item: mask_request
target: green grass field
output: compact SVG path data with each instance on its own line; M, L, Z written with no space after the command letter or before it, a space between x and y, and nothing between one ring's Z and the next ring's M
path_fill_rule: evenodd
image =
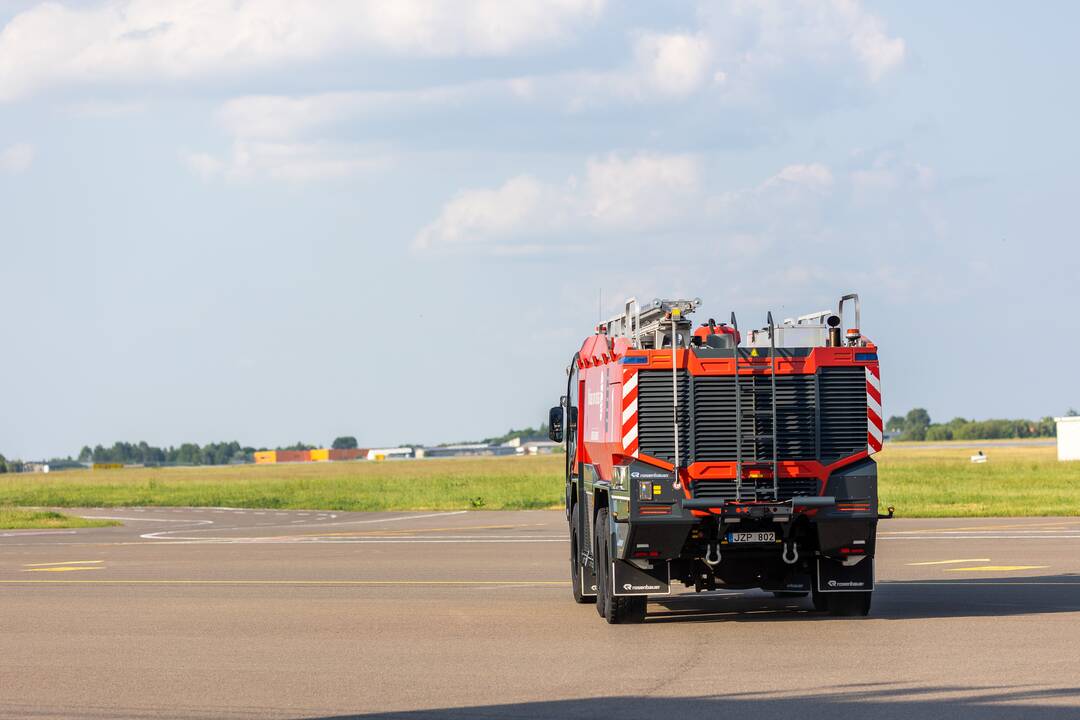
M563 456L556 456L282 465L80 471L0 476L0 505L47 507L157 506L213 506L373 511L378 510L526 509L557 507L561 504ZM973 450L962 447L930 448L915 444L891 444L877 457L880 463L880 498L882 507L894 504L900 517L942 517L1080 515L1080 463L1058 463L1053 447L1005 447L985 449L990 462L978 465L968 462Z
M906 517L956 517L1080 515L1080 462L1057 462L1055 446L981 447L989 459L985 464L972 464L969 457L977 451L961 445L952 448L949 443L935 443L933 447L912 443L892 443L878 456L880 477L879 496L882 506L894 505L899 515Z
M96 520L71 516L54 511L24 508L0 507L0 530L54 528L76 528L114 526L121 523L111 520Z
M561 502L563 455L554 456L371 462L353 462L185 468L135 468L119 470L70 471L41 474L0 475L0 505L55 507L160 506L214 506L336 510L465 509L532 509L549 507Z

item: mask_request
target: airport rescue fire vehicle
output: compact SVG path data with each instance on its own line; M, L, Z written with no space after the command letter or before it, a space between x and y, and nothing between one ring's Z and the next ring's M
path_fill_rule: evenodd
M566 514L569 526L572 593L578 603L593 603L610 624L640 622L646 617L648 597L668 595L675 581L700 591L718 588L760 588L781 597L811 597L815 608L838 615L867 615L871 602L878 507L876 462L871 457L883 444L878 347L861 334L859 299L853 294L842 297L835 312L827 310L775 323L769 312L766 327L741 335L733 312L727 325L710 320L695 329L689 319L700 299L656 300L645 306L630 298L621 314L599 324L570 362L565 396L549 415L551 440L566 443ZM845 304L853 312L855 325L843 329Z

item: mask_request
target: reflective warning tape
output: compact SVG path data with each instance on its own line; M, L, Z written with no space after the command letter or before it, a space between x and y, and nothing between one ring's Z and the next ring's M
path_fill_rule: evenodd
M622 440L623 450L626 455L638 457L638 374L636 369L623 367L622 400Z
M865 367L866 375L868 435L867 436L868 452L872 454L882 449L883 435L883 427L879 370L873 366Z

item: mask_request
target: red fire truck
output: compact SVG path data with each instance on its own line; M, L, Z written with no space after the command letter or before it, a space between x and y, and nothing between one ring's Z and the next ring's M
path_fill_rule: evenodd
M852 293L841 298L837 308L775 322L769 312L765 328L741 335L733 312L727 325L711 319L695 329L690 319L700 299L656 300L645 306L630 298L622 313L600 324L574 355L568 369L566 394L549 415L551 439L566 444L566 514L569 525L572 590L577 603L593 603L610 624L641 622L646 616L648 597L668 595L675 580L700 592L718 588L760 588L782 597L811 597L815 608L838 615L867 615L871 602L878 507L876 462L870 457L882 448L882 415L877 346L861 334L859 299ZM853 312L854 325L843 329L844 307Z

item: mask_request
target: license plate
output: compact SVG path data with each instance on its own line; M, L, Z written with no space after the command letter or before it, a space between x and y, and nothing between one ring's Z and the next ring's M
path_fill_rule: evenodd
M728 532L727 537L728 543L776 543L776 532L768 531L763 532Z

